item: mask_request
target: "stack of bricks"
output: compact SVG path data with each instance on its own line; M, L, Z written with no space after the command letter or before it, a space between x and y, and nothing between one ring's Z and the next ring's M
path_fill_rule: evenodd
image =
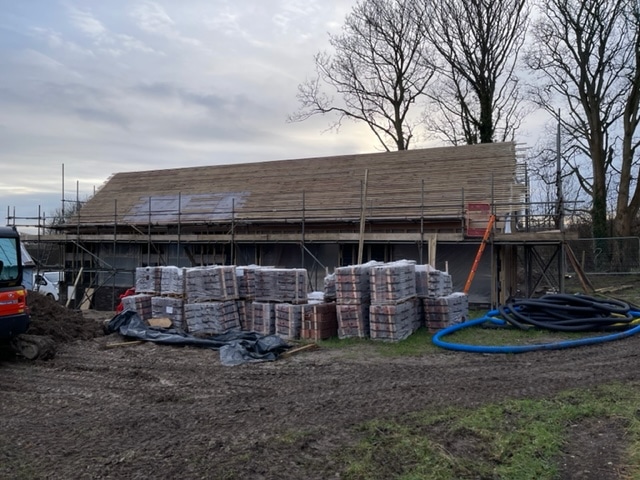
M335 268L334 272L336 289L336 312L338 324L338 335L339 339L350 338L366 338L370 337L369 314L369 309L371 297L371 282L370 277L372 267L381 263L372 261L365 264Z
M183 293L182 270L176 267L137 267L135 273L136 295L150 295L150 312L147 300L129 300L128 306L135 310L145 321L151 318L169 318L174 328L183 329L183 299L181 295ZM124 302L127 297L123 297L123 307L128 304ZM161 296L175 293L175 296Z
M338 323L336 313L336 303L315 303L305 306L304 315L301 332L301 338L315 341L329 339L338 335Z
M417 304L415 297L396 304L370 305L370 335L372 339L377 339L391 341L398 341L406 339L416 330Z
M243 299L236 300L236 302L241 330L246 331L254 331L253 310L252 301Z
M453 293L452 277L448 273L440 271L429 265L416 265L416 286L417 294L421 301L418 307L425 320L425 324L429 332L435 332L452 324L464 321L468 316L468 297L462 293Z
M405 260L373 266L371 270L371 305L369 310L370 318L370 335L372 339L379 339L393 341L403 340L411 335L415 330L418 323L417 316L416 283L415 263Z
M249 299L255 298L255 287L256 283L255 276L255 271L261 267L254 265L248 266L239 266L235 269L238 288L238 294L240 298Z
M449 295L453 292L452 279L448 273L440 271L429 265L416 265L416 291L419 298L436 297Z
M455 292L445 296L425 298L424 303L426 325L429 332L434 332L452 325L466 321L468 317L468 296L461 292Z
M160 294L164 296L172 296L181 297L185 294L184 275L184 270L185 269L173 266L162 266L164 267L159 267L161 272L161 279Z
M447 273L435 269L428 272L428 297L437 297L450 295L453 291L452 284L452 277Z
M307 270L298 268L289 269L281 268L260 268L255 271L255 299L260 302L267 302L272 301L299 304L307 303L307 293L308 289L307 276Z
M275 303L275 333L284 339L292 339L290 340L300 339L304 310L308 305L293 304L285 303Z
M152 295L146 294L137 294L124 297L121 299L124 310L132 310L137 312L141 319L145 321L152 318Z
M329 274L324 277L323 287L324 299L327 302L336 301L336 278L335 274Z
M415 263L405 260L375 265L371 269L370 279L371 287L371 304L381 305L388 304L396 304L412 298L416 298L416 282Z
M240 321L237 306L235 300L228 300L224 301L184 304L184 319L189 332L194 335L218 335L233 330L240 330Z
M172 297L155 296L151 298L152 310L152 318L168 318L172 321L172 326L177 329L184 329L184 302L182 298Z
M274 303L253 302L252 307L253 327L252 331L256 332L263 335L270 335L275 334L275 312Z
M142 294L159 295L161 290L161 267L137 267L135 271L135 287L136 293Z
M199 267L189 268L185 270L185 290L186 298L189 303L206 302L213 300L225 301L226 300L234 300L239 298L238 285L234 266L207 266L205 267Z
M236 278L238 286L238 297L237 303L242 330L249 331L254 331L253 313L254 309L252 304L255 299L255 271L261 267L255 265L241 266L236 267Z

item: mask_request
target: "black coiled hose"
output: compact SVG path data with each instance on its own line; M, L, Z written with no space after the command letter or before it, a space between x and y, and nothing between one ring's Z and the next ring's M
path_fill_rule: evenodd
M585 295L550 294L536 299L516 299L498 307L499 314L508 324L521 329L527 329L534 326L550 330L570 332L626 330L634 320L629 303L620 300L607 298L598 298Z

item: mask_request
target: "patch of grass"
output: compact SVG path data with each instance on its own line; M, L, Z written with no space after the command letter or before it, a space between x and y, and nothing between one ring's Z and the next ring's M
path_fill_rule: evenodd
M640 469L640 419L638 414L639 386L615 384L592 390L570 391L549 399L535 400L516 400L487 405L476 409L451 408L418 413L399 420L376 420L362 425L360 431L362 439L355 447L342 452L340 462L346 466L344 477L351 480L368 479L420 479L449 480L465 478L530 479L557 479L561 448L571 425L590 418L613 418L627 425L629 445L627 465L636 470L626 472L632 478L639 478Z
M473 326L475 327L465 328L457 331L452 334L445 337L447 342L474 345L502 346L507 345L524 345L540 343L550 343L559 342L594 336L604 335L604 332L578 332L580 333L554 331L537 328L525 330L509 327L500 327L494 328L490 326Z
M434 353L441 350L432 343L432 334L427 331L426 328L420 328L406 339L399 341L391 341L375 340L368 338L349 338L343 339L333 338L317 342L322 348L337 349L345 349L360 346L371 349L371 351L384 356L394 357L411 356L417 356L429 353Z

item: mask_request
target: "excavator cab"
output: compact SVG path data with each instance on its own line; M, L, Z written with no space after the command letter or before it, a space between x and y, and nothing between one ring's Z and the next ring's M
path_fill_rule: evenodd
M22 267L19 234L15 229L8 227L0 227L0 339L10 339L27 331L29 324L29 317L26 299L27 293L22 284Z
M30 323L29 310L27 304L27 292L22 283L23 272L19 234L15 228L9 227L0 227L0 342L9 344L16 353L30 360L52 358L55 354L55 343L48 337L26 334Z

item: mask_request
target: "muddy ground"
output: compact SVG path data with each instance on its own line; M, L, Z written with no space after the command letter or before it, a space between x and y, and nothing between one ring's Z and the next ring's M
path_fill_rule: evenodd
M124 346L112 346L125 340L117 334L103 335L102 321L111 318L110 312L63 312L41 304L40 311L52 318L59 313L61 333L49 322L48 333L58 340L58 354L53 360L31 362L7 356L0 361L0 478L95 479L99 478L310 479L341 478L344 466L333 460L333 454L353 444L359 439L358 423L375 418L400 416L409 412L448 405L474 406L506 399L546 397L569 388L588 388L615 381L636 382L640 349L640 337L567 350L510 355L483 355L442 351L418 357L388 359L377 355L363 345L336 350L320 349L272 362L223 367L216 351L185 347L160 346L149 343ZM559 461L563 479L624 479L623 451L626 446L623 425L605 421L576 425ZM456 452L471 455L479 450L470 445L468 452ZM389 471L400 471L402 466L390 464Z

